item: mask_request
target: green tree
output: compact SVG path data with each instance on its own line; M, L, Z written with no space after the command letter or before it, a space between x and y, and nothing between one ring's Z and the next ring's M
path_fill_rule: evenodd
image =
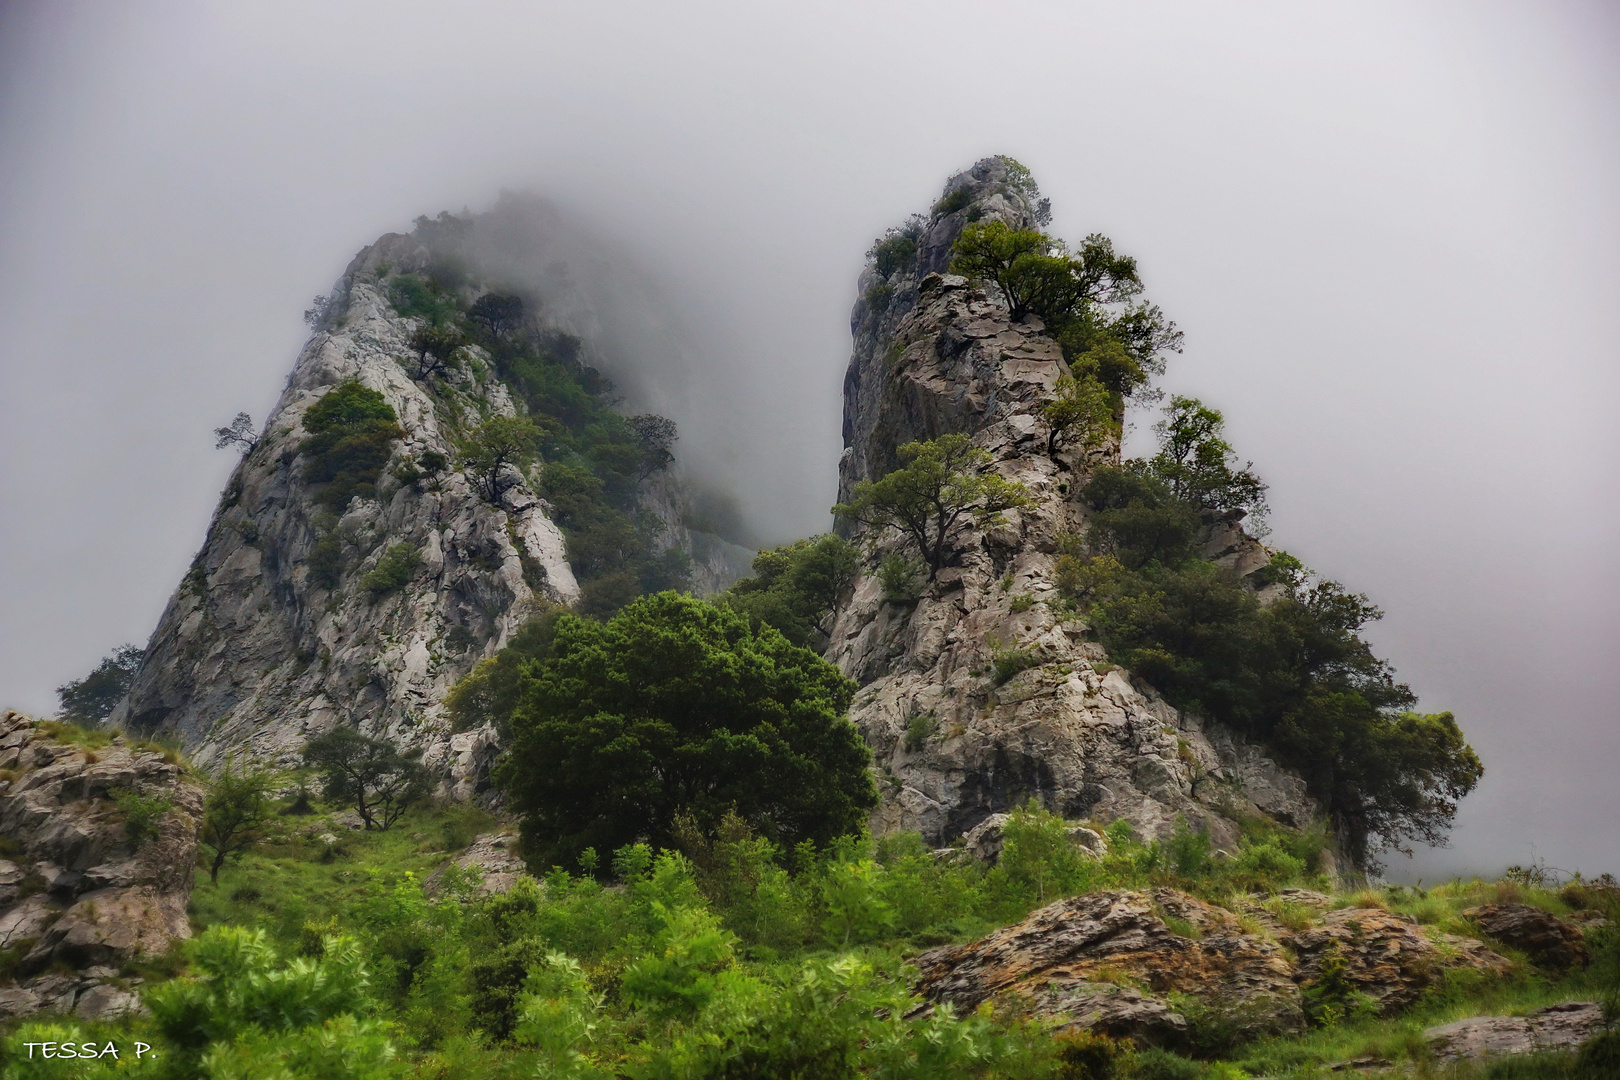
M542 427L526 417L494 417L480 424L462 445L461 464L466 469L483 498L492 505L500 507L507 491L523 482L516 467L537 449L544 435Z
M62 684L56 690L60 705L59 717L65 721L92 724L103 722L128 691L145 651L134 645L124 645L113 650L85 677Z
M844 539L831 534L804 539L758 553L753 561L754 576L737 581L723 596L724 603L776 628L795 645L809 646L823 640L830 628L826 623L841 595L853 585L858 569L857 551Z
M933 581L944 562L951 528L966 514L982 524L993 522L1001 511L1028 506L1031 500L1024 486L984 470L993 462L988 451L973 447L967 434L951 433L927 442L913 442L898 448L903 465L876 481L858 481L851 493L851 502L833 507L835 515L879 531L893 526L910 539L929 568L929 580Z
M1072 433L1079 433L1081 448L1089 451L1099 446L1111 431L1117 430L1114 401L1106 388L1095 377L1070 375L1059 376L1054 388L1055 396L1042 407L1042 415L1049 425L1047 452L1050 457L1057 452L1058 444Z
M301 423L309 435L299 446L306 459L305 479L312 484L327 484L318 500L333 511L341 511L354 496L369 497L374 494L376 482L391 453L393 442L406 434L397 422L397 415L382 394L351 380L330 390L304 413Z
M1252 471L1252 461L1243 468L1235 468L1236 456L1229 442L1224 439L1224 416L1195 398L1176 395L1165 409L1165 417L1153 428L1160 440L1160 451L1149 461L1149 469L1168 484L1175 497L1203 509L1233 511L1263 517L1266 512L1266 486Z
M217 883L219 872L228 860L264 840L268 829L277 815L270 796L281 778L275 771L257 768L237 769L232 759L228 758L219 774L208 782L199 842L213 851L209 863L210 880Z
M1012 321L1031 313L1038 315L1076 373L1089 374L1120 399L1145 390L1152 375L1164 371L1163 353L1180 350L1182 335L1157 306L1138 300L1143 288L1134 258L1116 252L1110 239L1099 234L1089 235L1074 252L1060 241L1035 229L1015 229L1000 220L968 224L954 246L950 270L993 285L1006 301Z
M673 446L678 437L676 422L655 414L644 414L627 418L641 452L638 479L643 480L655 473L667 469L674 461Z
M427 325L417 330L409 340L408 345L417 358L412 377L415 381L425 381L435 374L442 375L446 374L453 362L455 354L468 343L461 331L452 325Z
M496 775L523 822L521 835L532 865L569 864L585 849L614 850L644 837L657 846L671 846L676 818L684 812L709 830L732 808L765 836L787 848L807 839L820 844L858 828L877 798L867 768L870 753L845 716L855 685L807 649L794 647L769 625L756 627L738 613L680 594L666 592L638 599L605 624L566 614L557 619L550 656L522 668L520 704L510 719L511 743Z
M420 750L402 751L386 740L369 738L351 727L338 727L308 742L303 752L304 763L320 772L324 782L324 794L327 799L353 806L367 829L389 829L408 808L426 796L432 789L432 777L420 761Z
M1148 680L1176 706L1205 713L1265 744L1278 759L1302 773L1312 794L1328 809L1343 848L1360 866L1376 866L1372 853L1411 842L1442 843L1460 799L1476 785L1484 770L1450 714L1418 715L1415 697L1360 635L1382 613L1364 596L1312 575L1284 552L1246 581L1200 556L1211 512L1263 509L1264 486L1249 469L1235 469L1219 413L1190 398L1175 398L1158 428L1161 448L1155 457L1097 470L1080 496L1090 506L1089 561L1068 553L1059 564L1064 587L1087 606L1087 621L1115 661Z

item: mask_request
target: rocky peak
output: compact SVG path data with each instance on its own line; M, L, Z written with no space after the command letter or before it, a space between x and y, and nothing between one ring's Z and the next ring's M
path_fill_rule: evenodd
M578 602L582 592L552 508L534 492L538 474L509 467L501 475L510 488L492 500L457 462L461 439L485 418L522 415L527 409L483 346L466 345L458 363L424 377L412 337L430 326L433 305L452 301L464 307L505 287L514 257L497 243L513 223L499 216L421 219L415 233L387 235L356 255L333 292L310 313L314 328L262 433L231 477L199 553L159 622L127 698L110 720L135 731L174 733L205 768L231 752L290 765L308 739L343 723L424 751L424 760L443 771L451 794L467 797L480 785L493 750L493 731L451 732L441 704L447 691L482 658L493 656L528 618L546 605ZM349 383L381 398L398 422L375 481L338 500L309 471L310 410ZM693 577L712 589L730 583L751 552L684 528L682 488L668 480L643 485L642 509L665 523L654 549L705 541ZM523 304L522 330L578 372L583 386L606 385L592 366L591 321L579 302ZM409 275L421 295L401 300L400 282ZM498 269L481 272L479 258Z
M1034 315L1012 323L1001 297L945 270L949 248L968 221L992 218L1027 227L1046 217L1032 180L1003 159L989 159L952 178L930 216L917 218L879 242L861 279L852 321L854 348L845 380L844 451L840 464L840 496L847 500L856 482L881 476L898 464L898 446L959 431L990 455L995 472L1028 488L1034 502L985 528L964 517L948 537L953 559L914 598L888 596L875 571L884 555L904 549L895 533L868 537L867 571L837 613L826 655L862 685L851 714L873 748L885 795L873 821L878 830L915 829L939 845L1032 798L1070 818L1126 819L1147 836L1167 836L1180 820L1209 829L1218 848L1236 844L1240 816L1258 813L1301 827L1321 816L1303 781L1229 730L1172 708L1147 685L1110 664L1078 615L1060 601L1054 572L1060 547L1085 532L1087 511L1076 497L1096 465L1119 461L1118 444L1049 454L1042 407L1067 368L1060 348ZM1208 557L1248 574L1270 556L1233 521L1210 522Z

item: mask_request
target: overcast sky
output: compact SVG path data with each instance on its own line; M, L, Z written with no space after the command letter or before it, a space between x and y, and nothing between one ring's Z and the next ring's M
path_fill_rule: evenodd
M300 313L364 244L426 212L488 207L503 188L539 192L608 235L665 288L738 424L735 446L707 432L689 452L727 465L763 533L774 541L824 529L833 496L853 282L872 238L935 198L945 176L992 152L1022 159L1054 201L1054 230L1072 239L1101 230L1139 259L1150 293L1188 334L1165 383L1225 409L1234 442L1272 484L1274 542L1374 598L1389 614L1372 635L1430 710L1454 709L1489 770L1461 813L1454 847L1392 868L1410 879L1540 859L1567 870L1620 871L1620 445L1620 14L1608 2L888 3L93 3L0 4L0 705L50 711L54 688L124 641L144 642L199 543L231 462L209 433L243 408L263 420L305 335Z

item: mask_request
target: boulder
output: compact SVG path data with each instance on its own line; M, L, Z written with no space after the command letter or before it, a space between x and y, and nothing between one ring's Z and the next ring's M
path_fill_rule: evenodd
M1548 1007L1523 1017L1478 1016L1427 1029L1424 1035L1437 1059L1443 1062L1550 1051L1574 1051L1604 1030L1602 1009L1598 1002L1571 1001Z
M927 1000L969 1010L986 1001L1018 1000L1026 1011L1064 1026L1173 1048L1188 1039L1191 1025L1208 1015L1247 1038L1298 1031L1304 1026L1301 989L1319 978L1328 956L1343 956L1346 977L1388 1014L1407 1007L1451 969L1468 968L1503 973L1513 964L1475 940L1428 933L1408 918L1370 907L1327 912L1315 927L1294 932L1219 908L1172 889L1100 892L1061 900L971 943L934 949L917 956L917 992ZM1198 1017L1172 1002L1195 1001Z
M1442 981L1445 970L1463 968L1503 974L1512 968L1511 961L1473 940L1440 933L1430 937L1414 919L1375 908L1346 908L1325 913L1318 924L1300 931L1282 931L1277 938L1296 955L1296 976L1303 984L1319 979L1326 959L1336 955L1346 960L1345 978L1374 1002L1381 1014L1388 1015L1409 1007L1426 990Z
M1010 994L1027 998L1036 1014L1068 1026L1165 1045L1178 1045L1187 1031L1187 1018L1167 1003L1169 993L1187 994L1237 1020L1254 1035L1298 1031L1303 1025L1300 996L1288 958L1275 940L1243 930L1237 916L1172 889L1102 892L1061 900L975 942L932 950L918 957L918 993L934 1002L950 1002L962 1011Z
M1557 971L1586 966L1591 959L1582 930L1540 908L1520 903L1485 904L1468 909L1463 914L1474 921L1484 933L1508 946L1523 950L1536 965Z
M480 876L479 891L482 896L507 892L527 870L524 861L509 848L516 836L509 832L481 834L445 867L436 871L427 879L425 886L431 894L439 891L446 870L451 866L477 870Z

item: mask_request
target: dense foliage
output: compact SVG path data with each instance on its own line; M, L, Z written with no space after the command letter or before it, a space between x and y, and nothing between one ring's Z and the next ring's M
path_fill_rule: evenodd
M525 480L554 508L550 516L565 534L570 562L583 591L582 611L609 615L640 594L687 585L690 559L680 549L654 550L657 523L640 509L637 490L642 481L673 464L674 422L652 414L626 417L611 408L613 383L581 359L580 339L547 329L523 297L499 292L472 293L454 260L441 260L423 274L397 274L389 279L389 296L399 313L424 320L413 340L413 376L444 393L431 379L467 366L468 344L479 347L522 407L523 416L488 418L463 432L459 462L487 502L503 506L509 492ZM453 220L418 224L432 240L454 224ZM528 471L538 458L538 478Z
M305 477L309 483L326 485L317 498L322 505L340 513L354 496L369 497L375 493L375 486L392 451L392 443L406 434L397 422L397 414L380 393L351 380L332 388L304 413L302 425L309 435L299 446L306 462Z
M973 447L967 434L951 433L930 441L909 443L897 449L902 465L879 479L856 482L849 503L833 507L834 515L867 527L874 537L893 527L913 544L933 580L949 555L949 530L966 515L983 524L994 522L1002 511L1029 505L1029 495L1024 486L988 470L992 459L987 451Z
M857 551L849 542L830 534L800 540L758 553L752 563L754 575L735 582L720 600L753 620L773 626L794 645L816 647L823 645L830 628L828 621L839 598L854 584L858 567Z
M1370 1054L1423 1065L1423 1027L1482 1012L1520 1012L1570 998L1602 998L1620 986L1620 932L1589 930L1593 967L1555 982L1534 973L1442 984L1404 1018L1368 1019L1322 1007L1306 1035L1235 1046L1216 1020L1188 1011L1190 1040L1199 1059L1025 1021L1016 1005L963 1016L919 1011L902 960L932 945L968 939L1066 894L1103 888L1179 887L1247 915L1254 890L1328 886L1312 869L1326 839L1252 821L1228 859L1212 852L1208 836L1182 827L1164 843L1141 843L1122 821L1106 827L1109 852L1099 861L1068 841L1069 823L1031 806L1012 813L998 864L935 855L915 836L851 837L795 860L730 814L709 834L683 821L669 850L632 843L602 858L610 871L520 880L508 893L481 896L475 875L450 868L427 890L422 876L493 823L465 807L411 811L396 830L329 837L330 819L314 819L226 864L218 883L200 882L192 903L200 937L145 972L143 997L152 1015L112 1023L30 1018L9 1032L0 1055L6 1080L147 1076L159 1080L383 1080L486 1080L539 1076L661 1078L896 1077L1025 1080L1238 1080L1246 1076L1318 1077L1327 1064ZM1481 902L1531 902L1560 914L1586 907L1620 917L1620 891L1605 882L1557 887L1471 881L1425 890L1394 886L1337 900L1396 911L1433 932L1472 933L1462 912ZM1537 1069L1458 1071L1460 1078L1601 1077L1613 1037L1584 1056L1531 1060ZM28 1057L27 1042L120 1045L120 1060ZM1302 927L1317 917L1281 894L1263 902L1268 917ZM1304 988L1310 1001L1332 996L1313 982ZM157 1052L132 1061L134 1039Z
M1484 770L1449 713L1422 715L1411 711L1416 699L1358 634L1381 613L1365 597L1313 576L1284 552L1246 582L1202 557L1201 541L1210 523L1264 509L1264 486L1249 468L1236 467L1219 412L1178 396L1158 428L1162 447L1154 458L1098 469L1081 494L1093 512L1087 550L1073 549L1058 562L1059 585L1086 607L1088 621L1114 660L1151 682L1176 705L1204 712L1261 741L1306 778L1312 792L1327 805L1350 855L1365 863L1372 851L1415 840L1442 844L1459 799L1472 789Z
M56 689L60 705L59 718L72 723L99 723L108 716L127 692L144 655L144 650L134 645L125 645L117 648L107 656L85 677L67 682Z
M678 817L688 815L709 829L730 809L785 849L806 841L819 846L856 829L876 800L867 768L870 753L845 715L854 685L811 651L791 645L775 630L722 607L668 591L639 599L605 624L567 614L557 618L549 657L526 665L519 676L519 704L510 719L511 742L498 774L513 809L522 815L525 848L536 865L574 865L586 850L609 851L642 837L667 846Z
M307 742L303 752L303 761L323 778L325 798L352 806L366 829L389 829L409 807L427 796L434 780L420 761L421 750L402 750L389 740L369 737L351 727L339 726Z

